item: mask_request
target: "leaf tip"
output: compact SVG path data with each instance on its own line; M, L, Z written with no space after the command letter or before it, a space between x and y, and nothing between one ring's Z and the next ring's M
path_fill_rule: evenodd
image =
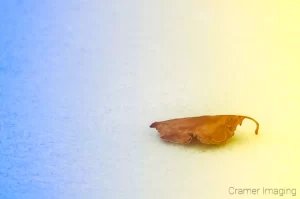
M156 128L156 127L158 124L158 122L155 122L151 124L150 127L151 128Z

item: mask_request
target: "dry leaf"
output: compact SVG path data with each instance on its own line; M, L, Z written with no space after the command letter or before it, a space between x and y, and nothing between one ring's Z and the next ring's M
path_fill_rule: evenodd
M256 123L256 127L255 134L258 134L259 127L259 123L254 119L250 117L246 116L234 115L216 115L212 116L208 115L208 116L181 118L152 123L150 128L156 128L159 133L161 138L166 141L175 143L184 144L189 144L195 136L201 143L208 144L221 144L225 142L234 135L237 125L241 126L244 119L246 118L251 120Z

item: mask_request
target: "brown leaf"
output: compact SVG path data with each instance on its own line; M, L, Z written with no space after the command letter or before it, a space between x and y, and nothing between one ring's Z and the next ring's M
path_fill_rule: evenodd
M251 120L256 123L256 127L255 134L258 134L259 127L259 123L254 119L250 117L246 116L234 115L216 115L212 116L208 115L208 116L181 118L152 123L150 128L156 128L159 133L161 138L166 141L175 143L184 144L188 144L195 137L201 142L205 144L220 144L225 142L234 135L237 125L242 125L243 120L246 118Z

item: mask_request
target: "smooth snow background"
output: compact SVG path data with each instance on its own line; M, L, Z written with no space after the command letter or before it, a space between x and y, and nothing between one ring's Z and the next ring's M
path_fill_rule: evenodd
M300 108L299 51L299 16L300 3L296 1L224 1L213 0L163 1L159 0L147 1L86 1L82 0L54 1L18 1L0 2L0 162L0 198L6 199L25 198L92 198L124 198L133 199L168 198L172 199L201 198L274 198L274 195L229 195L228 187L245 188L295 188L300 192L299 151L300 129L298 125ZM209 147L194 143L190 146L167 144L160 140L157 131L148 127L152 122L180 117L198 116L208 114L244 114L256 118L261 124L259 135L254 134L255 124L247 120L232 139L225 146Z

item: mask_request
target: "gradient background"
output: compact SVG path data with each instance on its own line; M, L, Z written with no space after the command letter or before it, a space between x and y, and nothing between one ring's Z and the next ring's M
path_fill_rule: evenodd
M123 1L119 0L103 1L99 0L31 1L10 0L0 2L0 199L46 198L73 199L117 199L121 198L136 199L168 198L172 199L205 198L277 198L273 196L230 195L227 190L231 186L238 188L295 188L300 192L300 152L299 148L300 134L299 122L300 104L300 25L300 1L254 0L250 1L236 0L225 1L217 0L153 0L143 1L131 0ZM152 122L180 117L198 116L207 114L243 114L256 118L262 125L258 136L254 134L255 124L245 120L243 127L238 128L236 136L224 146L210 147L193 144L189 146L167 144L160 140L157 131L148 127Z

